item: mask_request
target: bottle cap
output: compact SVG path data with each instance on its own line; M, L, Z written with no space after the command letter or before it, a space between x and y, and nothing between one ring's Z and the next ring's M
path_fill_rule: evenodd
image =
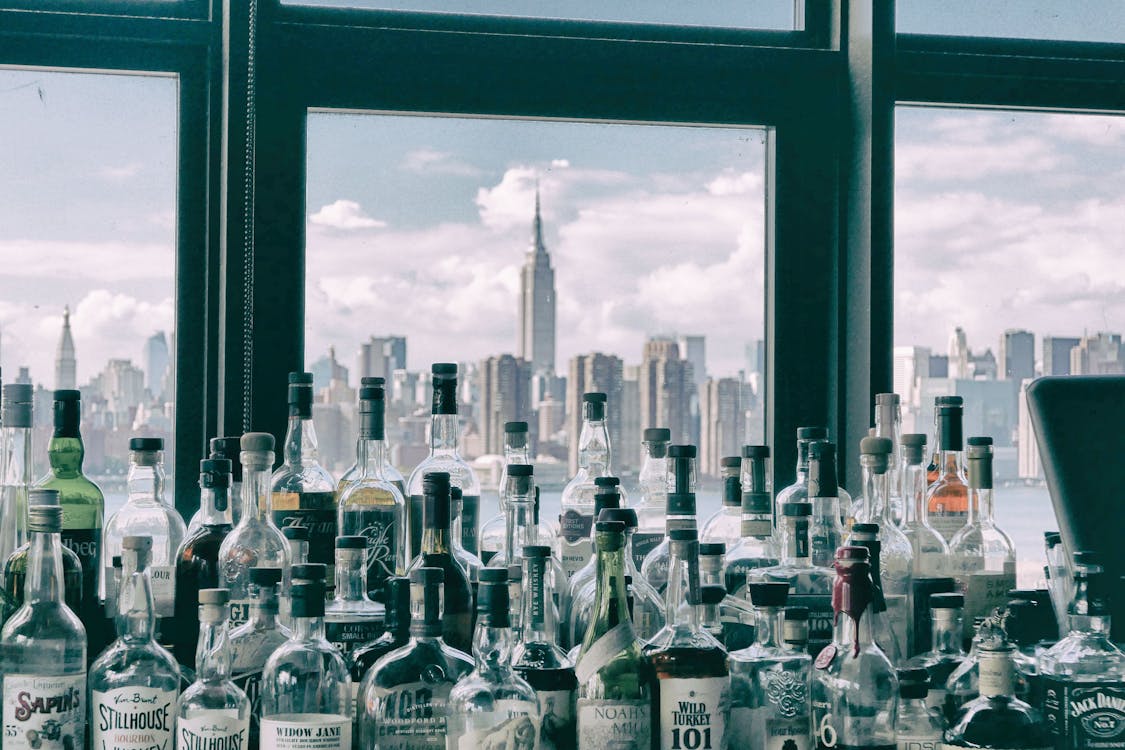
M750 600L754 607L782 607L786 604L789 592L789 584L785 582L756 582L747 584Z
M807 621L810 616L810 611L808 607L800 606L793 606L784 608L784 620L789 621Z
M621 507L621 495L615 488L607 487L598 487L595 491L594 503L595 507L595 519L599 516L602 511L606 509Z
M31 505L29 500L28 515L28 531L36 533L61 533L63 513L61 506L57 505Z
M720 467L737 469L741 468L742 461L741 456L729 456L720 458Z
M250 582L258 586L272 586L280 584L282 577L282 572L281 568L271 567L254 567L250 569Z
M314 380L312 373L304 372L290 372L288 375L288 384L293 385L309 385L313 384Z
M927 670L922 668L897 669L899 684L900 696L909 699L924 699L929 691L929 676Z
M310 531L308 527L296 526L286 526L281 529L283 535L286 539L296 541L310 541Z
M153 541L151 536L125 536L122 540L122 549L140 552L150 552L153 546Z
M594 479L594 485L599 488L615 488L619 487L621 483L620 478L613 476L599 476Z
M964 605L964 595L957 593L936 593L929 596L929 607L932 609L963 609Z
M322 580L305 582L296 582L291 584L289 592L291 603L291 615L295 618L316 618L324 616L325 600L325 588Z
M879 474L886 473L890 467L890 459L894 446L893 442L890 438L873 436L869 436L862 439L860 443L860 452L865 461L864 465L869 466L874 473Z
M770 454L770 450L768 446L764 445L743 445L741 451L742 458L769 458Z
M504 432L508 434L527 433L529 429L527 422L519 421L512 421L504 423Z
M431 367L431 374L434 376L446 378L451 377L456 377L458 373L458 365L455 363L433 363Z
M589 392L583 394L583 401L586 403L601 403L603 404L607 402L607 394L600 392Z
M812 515L812 507L810 503L804 502L787 502L782 504L782 512L785 517L808 517Z
M926 435L917 433L909 433L901 435L900 442L903 447L903 453L906 463L916 465L922 463L927 442Z
M203 459L200 463L200 473L199 486L204 489L224 489L230 487L231 479L231 462L227 459L211 459ZM225 504L218 510L226 510Z
M252 432L241 435L240 442L240 447L242 452L274 452L275 440L273 435L269 433L259 432Z
M668 532L668 539L672 542L690 542L698 540L698 532L694 529L673 529Z
M508 580L511 583L518 583L522 581L522 565L519 563L514 563L507 566Z
M939 408L943 406L947 406L962 407L964 402L963 396L937 396L935 399L935 408Z
M2 415L0 419L5 427L16 428L29 428L33 426L33 393L31 384L16 383L4 385L2 389Z
M961 451L963 446L963 411L962 406L946 405L937 407L938 427L938 443L941 450L946 451Z
M60 505L60 492L53 489L33 488L28 491L28 503L29 507L36 506L56 506Z
M992 439L988 437L969 437L966 454L968 461L968 473L969 487L976 489L993 489L993 475L992 466L993 454Z
M359 389L359 401L385 401L385 388L382 386L364 386Z
M545 545L528 545L523 547L523 554L525 558L548 559L552 556L552 551L550 547Z
M387 629L407 627L410 621L410 578L401 576L390 576L384 582L384 600L386 604L386 611Z
M646 428L643 432L642 442L669 442L671 439L671 431L667 428Z
M707 584L701 586L700 591L702 605L720 605L726 596L726 588L721 584Z
M1044 536L1045 544L1049 549L1061 543L1061 533L1057 531L1045 531Z
M410 582L416 584L439 584L444 583L444 572L441 568L433 567L417 568L411 571L409 577Z
M815 440L828 439L828 432L827 428L820 426L797 427L797 437L799 441L810 441Z
M476 601L477 623L486 627L501 628L506 628L510 626L510 596L508 584L508 569L496 568L481 568L479 572L479 580Z
M508 571L506 568L486 567L479 570L478 577L479 583L507 583L508 579Z
M668 451L669 458L697 458L697 447L693 445L670 445Z
M708 556L723 556L726 552L726 543L721 543L710 542L706 543L700 543L699 548L699 554L701 557Z
M448 491L451 485L450 474L447 472L440 472L433 471L427 472L423 475L423 494Z
M134 437L129 440L129 450L133 452L143 452L162 451L164 447L164 442L162 438L150 437Z
M879 525L875 523L855 523L852 527L852 533L858 537L864 538L869 541L877 538L879 531Z
M224 588L210 588L208 589L200 589L198 593L198 601L200 605L222 606L228 604L230 597L230 593L228 589Z
M900 403L900 396L896 393L880 393L875 395L875 401L876 405L887 405L898 406Z
M529 477L533 476L533 466L529 464L507 464L507 470L509 477Z
M615 551L623 548L625 543L625 525L618 521L609 521L605 522L595 522L595 533L601 537L598 540L598 551Z
M318 581L323 582L326 577L326 565L319 563L303 563L292 566L292 578L307 581Z
M626 530L638 528L638 517L636 511L630 508L604 508L599 513L596 520L599 522L619 522L624 524Z
M346 536L337 536L335 541L337 550L347 549L348 550L366 550L368 545L368 541L366 537L358 535L348 535Z

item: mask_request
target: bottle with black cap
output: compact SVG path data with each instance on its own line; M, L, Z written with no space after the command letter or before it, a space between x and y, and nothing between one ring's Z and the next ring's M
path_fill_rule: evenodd
M352 652L350 659L350 666L353 682L353 688L357 693L361 682L368 671L382 656L405 645L409 641L410 618L410 587L409 578L401 576L392 576L384 582L385 591L383 598L386 608L384 632L375 639L359 647Z
M338 505L334 478L320 463L317 438L312 415L313 391L313 377L311 373L291 372L288 377L288 425L282 452L283 463L271 476L271 510L274 522L278 528L294 525L307 526L310 531L310 561L324 564L331 569L333 565L333 545L338 532ZM330 588L334 582L334 574L329 569L328 582Z
M230 594L230 612L233 625L241 624L248 619L253 600L251 590L250 570L255 567L273 567L282 570L282 591L288 584L290 563L288 542L274 523L271 511L271 475L274 458L274 437L268 433L246 433L240 438L241 458L244 474L241 503L243 509L240 521L226 538L220 548L220 583Z
M949 543L967 521L969 510L969 491L963 468L963 408L960 397L939 397L950 399L956 399L957 403L941 403L936 407L937 451L935 470L931 478L927 492L927 510L931 526Z
M290 590L294 626L290 639L270 656L263 671L260 728L262 748L288 748L298 750L350 750L355 706L348 667L339 652L325 638L325 588L319 583L292 583Z
M385 608L383 604L372 601L368 596L368 588L366 580L368 549L368 539L364 536L339 536L336 541L336 583L334 597L326 604L325 613L326 639L339 650L347 661L356 648L376 638L383 632L385 619Z
M406 498L406 480L390 460L391 451L385 443L385 436L377 438L365 437L362 423L356 445L356 460L341 476L337 484L337 496L341 498L350 484L358 479L372 452L381 453L383 458L382 473L385 478L397 487L401 494ZM358 400L359 413L378 412L382 414L385 422L386 396L386 380L382 377L369 376L361 378ZM368 388L378 388L382 393L382 397L377 399L378 395ZM383 446L372 446L371 441L382 442ZM377 403L364 403L370 400Z
M868 610L874 640L892 663L898 667L907 657L908 629L911 619L906 595L889 595L882 571L882 554L880 536L881 527L878 523L854 523L846 542L850 546L865 547L869 553L868 561L872 575L874 598Z
M808 450L808 469L807 496L813 510L810 525L811 557L814 565L828 567L832 565L836 549L844 544L846 533L841 521L842 513L839 503L840 490L837 477L836 445L826 440L817 440L810 444Z
M911 433L902 435L903 465L902 481L905 515L902 529L911 546L913 557L913 578L931 578L944 576L947 572L949 548L944 538L930 524L926 496L927 488L924 461L926 438L924 434Z
M209 443L210 450L209 459L225 459L231 462L229 496L232 500L231 506L232 524L237 524L241 517L241 499L242 468L239 460L240 448L240 437L217 437L211 439ZM186 536L190 536L201 526L203 509L201 501L201 506L192 517L188 523Z
M290 564L295 565L308 563L309 547L309 531L307 527L302 527L290 526L280 530L288 544Z
M906 668L897 670L899 685L899 701L894 721L896 746L905 750L940 750L944 727L944 723L939 711L932 707L927 699L930 685L932 681L924 668Z
M669 491L667 502L666 532L670 534L673 529L684 529L697 530L696 508L696 466L697 448L693 445L671 445L669 449ZM668 569L670 558L670 541L666 538L647 555L641 568L641 574L663 596L668 584Z
M799 606L786 606L783 611L782 639L786 646L794 650L807 653L809 638L809 611L807 607Z
M927 702L933 708L943 711L946 701L946 684L949 678L968 658L963 648L963 613L964 597L957 593L939 593L929 595L931 631L931 649L907 660L906 667L925 669L930 679Z
M754 624L755 620L753 608L745 597L736 597L725 593L726 589L723 568L726 548L723 543L705 542L699 544L699 562L701 587L720 586L725 594L716 604L715 610L721 625L719 639L728 652L748 646L754 642Z
M727 548L724 561L723 580L729 594L735 598L745 600L745 586L747 573L757 568L776 566L778 562L778 546L774 537L772 483L770 467L770 452L768 446L758 445L744 445L742 449L742 489L740 530L741 538L737 543Z
M808 748L811 735L810 709L805 688L808 682L812 661L807 652L794 650L783 642L783 612L788 596L788 586L783 582L751 583L747 590L755 612L755 641L745 648L730 652L731 690L732 694L729 742L731 748L776 748L787 747Z
M2 410L0 414L0 472L0 567L4 564L14 552L28 541L27 521L28 505L28 492L32 484L32 388L30 384L7 384L2 387ZM0 592L0 625L4 620L6 608L10 607L14 612L13 602L5 599L5 594Z
M31 542L30 537L4 561L0 568L2 576L5 604L4 619L16 611L24 602L27 573L31 554ZM82 597L84 589L83 573L79 556L64 545L61 550L64 591L64 602L76 613L82 611L84 601ZM31 507L41 505L60 506L58 492L53 490L41 490L37 489L28 492L28 514ZM103 623L100 614L99 619L90 629L97 631ZM107 625L111 630L115 627L111 620Z
M441 568L420 567L410 571L410 638L406 645L380 659L366 674L360 687L357 704L361 712L358 722L359 746L367 750L392 750L403 747L403 737L410 737L410 748L442 750L446 747L446 737L449 726L449 694L454 684L464 675L472 671L474 663L468 655L446 644L442 639L444 572Z
M937 396L934 400L934 426L932 446L933 450L930 460L926 468L927 474L927 485L931 485L937 481L944 471L945 464L942 459L941 437L942 407L955 407L963 409L964 399L960 396Z
M667 453L672 434L668 428L647 428L642 432L643 456L637 479L640 497L635 507L638 515L638 527L632 538L632 554L635 566L639 569L643 565L644 557L664 539L666 531L666 522L668 483L668 468Z
M880 393L875 395L874 418L874 436L890 439L892 443L892 451L888 471L888 490L887 501L890 507L890 515L896 525L901 524L904 514L902 483L901 402L899 394L893 393Z
M458 544L475 557L479 551L480 482L475 472L460 454L461 427L458 412L458 366L454 363L436 363L431 366L433 394L430 430L430 455L415 467L407 484L407 494L409 499L408 518L411 560L420 553L424 524L423 499L423 485L425 475L432 472L443 472L449 475L452 486L458 487L462 492L460 506L452 510L453 531L459 535Z
M493 568L481 569L476 609L477 615L473 642L474 670L459 679L449 694L448 747L471 748L535 746L541 723L538 701L534 690L511 666L513 643L507 569Z
M783 504L790 502L806 502L808 498L809 458L809 450L812 442L829 439L827 428L820 426L807 426L797 428L797 449L798 457L795 482L781 490L777 494L773 511L776 524L780 526ZM845 514L852 504L852 497L841 487L838 491L838 500L841 513Z
M279 609L281 569L272 567L256 567L250 569L250 580L251 602L249 620L229 631L229 648L233 683L246 693L250 701L251 715L249 731L250 747L257 747L260 730L262 675L267 658L291 637L291 631L279 622Z
M593 585L596 580L596 555L592 555L583 566L569 576L566 587L565 596L567 607L559 611L565 628L563 640L566 646L573 647L579 644L584 633L588 620L582 620L578 610L591 608L594 595ZM601 513L608 509L618 509L623 506L622 497L620 493L620 479L612 476L601 476L594 480L595 487L594 508L596 519L601 520ZM592 550L597 551L593 530L591 540ZM629 543L628 530L625 544ZM632 571L627 570L627 576Z
M392 575L404 573L406 568L406 507L404 495L394 481L384 473L387 462L384 434L385 397L382 386L362 386L359 417L361 467L358 475L346 485L341 479L340 487L338 529L343 536L361 535L368 540L366 566L367 596L375 600L382 599L384 580Z
M503 466L498 484L499 512L481 526L480 537L480 558L486 565L503 546L505 542L508 497L506 491L509 465L531 465L530 445L527 422L513 421L504 423Z
M720 457L720 469L723 485L721 506L703 525L700 535L702 542L722 543L733 547L741 537L741 499L742 495L741 480L741 456Z
M489 567L505 568L513 564L518 564L524 546L537 543L538 537L538 529L533 518L534 488L533 467L529 464L513 464L506 467L502 494L505 499L504 504L505 525L504 536L488 563Z
M201 524L195 532L188 535L177 551L175 567L176 590L175 613L177 624L171 635L173 651L180 663L194 670L195 664L195 652L198 639L198 623L195 616L198 610L198 590L215 587L219 585L219 552L223 541L232 530L230 485L231 463L226 459L206 459L200 462Z

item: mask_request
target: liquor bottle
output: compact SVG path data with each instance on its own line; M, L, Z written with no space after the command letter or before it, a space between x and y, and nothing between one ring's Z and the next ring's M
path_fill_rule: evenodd
M325 638L325 588L317 583L300 583L291 585L292 614L294 625L291 637L270 656L263 671L262 686L260 736L262 750L350 750L354 711L354 702L348 668L339 652Z
M714 604L715 615L719 625L719 633L717 637L728 652L747 647L754 642L754 610L745 597L737 598L726 593L723 572L725 553L725 545L721 543L699 543L699 554L700 582L702 587L718 586L724 594Z
M939 712L930 706L927 698L930 682L927 670L920 668L898 669L897 675L899 684L899 700L894 722L895 732L895 743L898 750L941 750L944 724Z
M927 488L925 468L923 464L926 440L925 434L902 434L903 465L902 482L905 514L902 529L911 546L913 557L913 577L941 577L947 574L949 549L945 539L930 525L926 495Z
M519 562L523 547L536 543L538 535L533 518L533 467L529 464L514 464L505 467L501 496L503 497L504 533L498 544L493 545L493 553L487 566L506 569L510 565Z
M666 528L668 534L675 529L697 530L696 511L696 472L695 463L697 452L696 445L671 445L668 452L670 465ZM668 581L668 567L670 559L670 543L667 537L647 555L641 568L641 574L663 597Z
M782 641L791 649L807 653L809 638L809 608L801 606L788 606L783 610Z
M228 495L232 500L230 508L232 517L232 525L237 524L241 517L241 509L239 499L241 495L242 472L239 460L240 446L240 437L217 437L210 440L210 453L208 458L213 460L225 459L231 462L230 482ZM200 507L189 521L185 538L192 536L201 527L204 509L201 501Z
M888 750L895 747L894 722L898 700L898 683L894 667L872 638L871 619L865 616L874 594L867 549L862 547L840 547L835 563L836 575L832 598L836 621L833 641L816 658L809 684L814 733L818 750L833 748L857 748Z
M1037 629L1037 604L1031 601L1021 600L1010 600L1001 617L1001 625L1010 641L1016 648L1013 657L1017 672L1017 679L1029 685L1029 691L1025 699L1032 705L1045 711L1043 703L1042 682L1038 670L1038 660L1046 650L1039 640Z
M504 428L503 467L498 484L499 512L482 525L480 533L480 558L486 566L504 544L506 537L507 509L507 497L505 493L509 465L531 464L527 422L505 422Z
M28 492L32 483L32 387L28 384L9 384L2 387L2 409L0 413L0 519L0 568L13 553L28 541L27 522ZM0 589L0 625L18 606L17 600L8 596L8 591Z
M231 462L227 459L206 459L200 462L201 519L199 528L184 540L176 554L175 575L175 607L176 627L172 633L173 651L178 661L191 669L195 669L195 653L198 641L198 590L220 586L219 553L223 541L232 530L229 488L231 476Z
M700 533L701 542L717 542L733 547L741 538L741 499L742 491L740 477L742 460L740 456L720 458L720 467L723 483L722 506L704 524Z
M174 627L169 620L175 615L175 576L176 554L187 530L183 520L175 509L164 500L164 492L166 481L163 462L163 440L159 438L131 438L129 442L130 462L128 477L128 497L125 505L111 516L105 526L102 536L102 553L105 559L122 553L122 539L127 535L140 535L152 537L152 561L148 568L157 619L157 637L161 642L170 639ZM107 568L103 572L103 579L111 577L113 571Z
M473 594L467 570L453 557L450 522L451 507L450 494L450 475L445 472L433 471L425 475L422 489L424 501L423 523L424 527L421 542L421 554L412 561L410 571L425 567L437 567L443 570L444 591L443 616L443 638L445 643L464 653L471 651L473 626Z
M783 504L789 502L807 502L807 488L809 464L809 448L812 442L820 440L828 440L828 429L820 426L807 426L797 428L797 449L798 457L795 482L779 491L775 499L776 504L772 511L779 526L781 522ZM841 510L846 510L851 504L844 504Z
M414 469L407 484L409 501L408 518L410 560L420 555L424 525L423 500L423 481L426 473L441 472L449 474L452 485L462 489L461 509L453 511L460 523L459 545L475 556L479 550L478 533L480 502L480 484L477 475L459 453L460 426L458 412L457 385L457 365L453 363L434 363L431 368L433 391L430 431L431 454Z
M300 527L290 526L280 530L288 545L290 565L294 565L308 563L309 545L309 530L305 527Z
M547 581L552 555L551 547L531 544L523 549L523 595L520 604L522 633L513 650L512 663L515 670L533 688L538 702L541 720L540 750L573 750L576 743L575 699L578 685L573 664L563 652L556 642L557 624L547 585Z
M963 407L955 405L941 405L937 409L938 446L936 479L930 480L926 501L930 525L949 543L967 521L969 510L969 492L962 466L963 435L962 430Z
M945 704L943 711L948 725L954 720L961 708L979 696L979 664L980 652L984 644L1006 639L1006 635L1003 631L999 619L994 617L976 619L973 624L973 635L970 647L964 660L950 675L945 684Z
M789 602L795 606L803 606L809 608L809 655L818 654L832 639L834 616L832 606L832 589L834 577L832 571L812 564L808 540L811 507L808 502L790 502L782 506L780 559L779 565L751 570L747 577L747 582L787 582L789 586Z
M196 659L197 666L196 679L180 696L175 709L176 723L176 750L194 750L208 748L233 750L248 747L249 726L252 710L249 698L231 679L231 657L228 639L228 625L231 619L228 608L229 591L221 589L203 589L199 593L199 608L200 636Z
M596 545L593 540L594 534L592 528L591 541L591 549L595 552L582 567L570 575L566 581L565 596L567 608L560 610L564 628L562 639L568 646L574 647L580 643L588 623L589 611L592 607L596 579ZM594 505L595 519L601 520L601 515L605 510L622 508L622 497L619 490L621 481L616 477L602 476L594 479L595 488ZM630 538L628 527L626 533L627 552ZM627 563L626 575L631 575L632 571ZM636 522L636 514L632 517Z
M345 485L342 479L340 484L338 528L341 535L360 535L368 539L366 567L367 595L377 601L382 597L384 580L390 576L406 572L406 509L404 496L394 481L384 473L387 465L385 435L385 394L382 386L364 386L360 388L358 453L360 458L358 474Z
M58 390L53 393L53 432L48 447L50 472L36 484L40 487L58 491L63 513L62 545L77 555L82 571L82 604L76 613L88 625L89 655L90 660L116 637L112 622L104 619L99 594L99 582L103 565L114 556L101 550L104 509L104 499L101 489L83 474L84 447L80 431L81 409L81 396L78 390Z
M888 600L881 570L881 559L880 524L855 523L847 539L846 545L866 548L869 553L868 562L872 575L874 597L868 609L873 639L890 661L897 666L905 660L907 651L906 642L906 627L910 614L906 596L898 596L892 605Z
M325 636L329 643L336 647L347 660L356 648L377 638L384 630L385 606L368 598L366 576L367 568L368 539L362 536L341 536L336 538L335 569L336 577L334 598L325 605Z
M670 556L666 602L666 624L643 648L655 671L657 696L652 703L658 714L653 719L660 735L654 746L664 750L676 750L687 747L706 748L723 748L727 746L727 717L730 707L730 679L726 651L719 642L700 627L699 616L701 601L699 583L697 531L689 529L669 530Z
M453 685L475 666L466 654L447 645L442 639L443 626L442 595L444 576L443 569L421 567L410 571L410 640L406 645L380 659L366 674L359 690L359 746L365 750L445 750L449 717L448 698Z
M902 468L903 447L901 441L901 417L900 396L895 393L880 393L875 395L874 420L874 436L886 438L892 440L892 449L890 463L888 470L888 489L887 502L890 507L890 517L896 526L901 525L905 512L903 499Z
M653 734L652 707L655 688L651 665L643 654L629 618L625 577L625 527L619 522L600 522L595 525L597 550L597 592L593 619L584 637L575 671L579 684L577 706L577 750L599 750L610 747L616 750L651 750Z
M401 576L392 576L384 582L385 589L383 597L386 607L384 632L371 641L356 648L350 656L350 668L352 677L353 691L358 693L361 682L370 669L382 656L406 645L410 637L410 585L409 578Z
M259 745L263 669L269 656L290 638L291 632L279 622L279 589L282 571L278 568L268 567L250 568L249 577L251 601L248 620L229 631L230 680L247 695L250 707L249 742L252 748Z
M447 747L465 750L493 747L516 748L536 748L540 732L540 717L538 701L535 692L527 682L513 670L511 663L513 641L510 625L510 610L507 570L492 567L481 570L477 604L477 620L473 651L475 669L460 678L450 692L448 701L449 711Z
M741 539L727 549L724 560L723 581L729 594L737 599L745 599L745 585L748 572L761 567L769 567L778 565L779 553L773 534L773 501L768 446L747 445L742 448L742 462Z
M723 645L726 650L730 651L724 631L724 626L720 612L720 606L728 596L723 584L701 584L700 593L702 603L700 609L700 627Z
M287 584L289 575L289 546L285 538L274 523L271 514L270 476L274 457L274 437L268 433L246 433L240 440L241 454L240 458L244 473L242 492L242 516L239 523L223 541L219 555L222 587L228 589L232 626L246 622L252 605L250 570L256 567L274 567L282 570L282 589Z
M810 526L811 558L815 566L832 567L836 549L844 544L846 533L840 519L839 493L835 444L825 440L812 441L808 448L807 495L813 511Z
M946 704L946 684L949 678L967 658L962 645L964 598L960 593L931 594L929 601L931 616L931 649L912 658L905 664L909 668L924 668L929 676L927 704L931 707L943 712Z
M603 393L584 393L583 398L583 419L577 450L577 472L564 488L561 499L560 528L558 543L558 556L569 579L592 558L592 530L596 519L594 507L595 486L594 481L597 477L610 475L611 449L606 420L607 395Z
M632 554L635 567L640 569L647 554L663 540L666 532L665 519L667 508L668 477L667 450L672 437L669 428L646 428L643 432L643 459L638 475L639 500L636 506L638 518L638 527L632 538Z
M336 486L337 497L341 498L351 483L357 480L363 470L367 458L365 439L361 436L357 439L356 452L356 460L351 467L342 474ZM406 497L406 480L390 460L390 451L384 446L383 454L384 458L382 473L385 478L397 487L402 497ZM365 407L364 402L364 388L379 388L385 393L386 387L384 377L363 377L360 382L359 401L359 412L363 413ZM383 408L385 413L385 394Z
M86 635L82 622L63 600L63 574L61 537L63 510L59 505L32 505L28 509L28 530L30 537L30 551L23 604L5 623L0 633L0 714L4 750L75 750L84 747L86 720Z
M118 608L118 639L92 663L89 675L89 705L92 750L150 750L154 748L169 748L173 745L175 712L181 681L180 668L172 654L155 641L155 616L147 566L153 540L142 536L126 536L122 542L123 573Z
M272 518L278 528L296 525L310 528L310 561L323 564L329 568L328 577L329 587L334 582L333 563L333 544L338 532L338 509L334 478L320 465L316 432L312 418L313 386L313 374L292 372L288 377L288 425L282 453L283 463L273 474L270 481Z
M30 561L31 547L30 538L9 556L3 565L4 598L9 603L6 615L10 616L23 604L26 585L27 572ZM64 601L71 610L78 613L82 608L83 579L80 558L71 550L63 545L61 553L63 571ZM46 505L60 507L58 491L36 489L28 491L28 507Z
M783 640L783 611L788 595L788 586L782 582L752 584L747 588L755 611L755 642L746 648L729 652L732 698L730 718L729 743L731 748L761 748L765 750L808 750L811 746L811 717L808 699L808 686L812 662L807 652L789 647Z
M993 512L992 438L972 436L969 440L969 509L965 524L950 544L950 562L953 575L964 592L966 617L973 618L990 615L995 608L1004 606L1008 590L1014 588L1016 583L1016 560L1014 547L1010 539L995 523Z
M962 396L936 396L934 403L934 435L933 445L934 449L929 463L927 467L927 486L932 486L943 475L945 465L941 458L941 438L942 408L947 406L963 408L964 402Z
M468 550L463 546L462 521L463 499L463 490L454 484L450 488L450 511L451 521L450 546L453 556L468 573L470 581L475 584L479 570L483 567L483 563L478 556Z
M1120 747L1125 741L1125 656L1110 640L1109 577L1103 568L1099 556L1086 552L1077 552L1074 557L1074 597L1069 608L1069 634L1040 656L1039 667L1047 725L1054 738L1056 747L1083 750L1090 748Z

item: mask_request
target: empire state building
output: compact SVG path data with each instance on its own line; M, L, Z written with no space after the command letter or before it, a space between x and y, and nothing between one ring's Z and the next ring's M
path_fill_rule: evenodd
M556 332L556 302L554 272L543 239L539 194L537 190L531 243L521 272L520 321L518 355L532 364L532 370L534 374L555 373Z

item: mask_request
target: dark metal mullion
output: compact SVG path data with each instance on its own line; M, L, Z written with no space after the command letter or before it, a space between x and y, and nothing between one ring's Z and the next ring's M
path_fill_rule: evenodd
M26 37L36 39L43 48L43 54L66 53L65 46L73 43L112 46L123 42L144 43L157 43L173 47L190 47L210 43L216 31L210 21L201 19L179 19L45 12L41 13L15 10L0 10L0 37ZM150 69L151 64L142 55L135 55L127 67L131 69Z
M129 0L125 3L121 0L82 0L79 5L73 0L0 0L0 9L13 10L44 16L52 15L93 16L99 15L143 18L206 19L209 14L209 0Z

